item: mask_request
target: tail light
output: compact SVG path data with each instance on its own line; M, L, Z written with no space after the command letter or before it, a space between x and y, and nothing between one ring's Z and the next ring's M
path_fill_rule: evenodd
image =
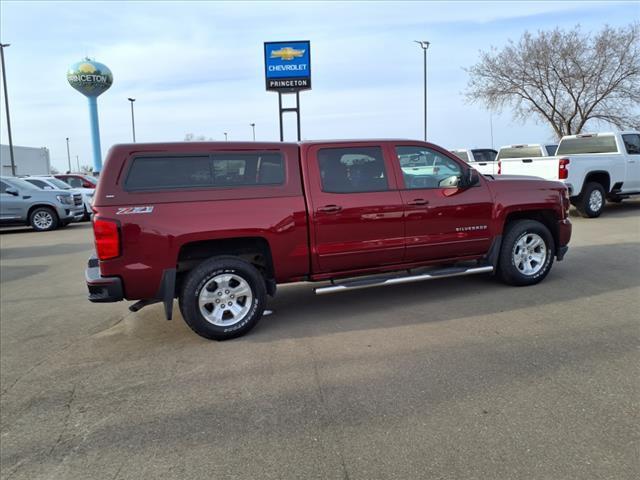
M558 178L562 180L568 178L568 166L570 162L570 158L560 158L559 160L558 171Z
M497 174L501 174L501 161L498 161L498 169Z
M120 243L119 226L117 222L94 217L93 227L95 243L97 255L100 260L107 260L120 256Z

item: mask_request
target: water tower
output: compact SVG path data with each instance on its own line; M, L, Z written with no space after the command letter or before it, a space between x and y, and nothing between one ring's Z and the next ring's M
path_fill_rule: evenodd
M67 72L67 79L70 85L88 98L93 150L94 173L98 174L101 170L102 164L98 112L97 105L97 97L108 89L112 85L113 79L111 71L103 64L92 60L87 57L83 60L72 65Z

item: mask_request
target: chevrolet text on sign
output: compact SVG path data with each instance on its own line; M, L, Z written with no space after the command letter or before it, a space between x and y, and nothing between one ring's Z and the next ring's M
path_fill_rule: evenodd
M291 42L265 42L264 46L265 52L265 67L266 89L269 90L289 92L310 89L311 85L310 46L310 41L295 41Z

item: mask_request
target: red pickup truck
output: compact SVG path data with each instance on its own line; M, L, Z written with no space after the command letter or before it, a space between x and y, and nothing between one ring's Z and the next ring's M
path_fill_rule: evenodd
M543 280L555 259L561 260L567 251L571 233L568 190L562 183L529 177L483 176L446 150L429 143L406 140L369 140L290 143L177 143L116 145L110 150L95 193L93 226L97 256L91 258L85 274L91 302L140 300L130 307L134 312L151 303L163 302L167 319L171 318L174 298L178 298L180 310L187 324L200 336L218 340L241 336L257 324L265 308L267 295L274 296L277 284L304 281L327 282L314 289L317 294L478 273L496 273L506 284L531 285Z

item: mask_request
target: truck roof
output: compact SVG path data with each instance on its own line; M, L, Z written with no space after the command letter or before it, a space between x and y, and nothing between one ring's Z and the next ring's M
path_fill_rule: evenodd
M211 147L219 148L223 146L227 147L236 148L258 149L267 148L271 149L286 146L317 145L320 144L344 144L365 143L378 142L376 143L397 142L416 142L425 143L421 140L417 140L394 138L377 139L339 139L317 140L306 140L299 142L274 142L252 141L214 141L188 142L184 141L180 142L161 142L139 143L127 143L115 144L110 148L121 148L135 150L152 150L155 148L165 149L169 147L213 148Z

